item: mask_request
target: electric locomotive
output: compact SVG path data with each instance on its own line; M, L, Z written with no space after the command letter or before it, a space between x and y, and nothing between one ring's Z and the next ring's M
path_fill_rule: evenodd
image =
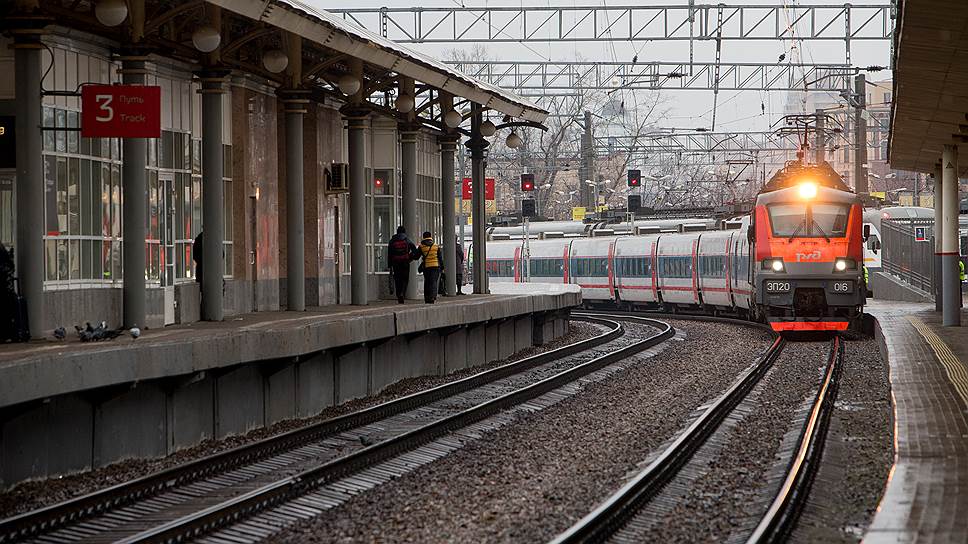
M806 166L794 161L777 173L757 197L752 215L752 224L747 232L754 252L754 287L758 317L777 331L845 330L859 324L866 295L863 273L863 208L860 198L850 190L828 164Z

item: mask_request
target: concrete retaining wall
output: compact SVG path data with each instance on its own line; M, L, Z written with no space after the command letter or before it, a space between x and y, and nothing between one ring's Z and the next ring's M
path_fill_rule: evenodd
M911 302L934 302L933 295L907 284L896 277L884 272L875 272L871 277L871 286L874 294L874 298L881 300L887 300Z
M208 355L226 357L250 358L271 352L278 356L227 365L210 364L205 368L184 359L184 344L170 343L150 346L153 356L169 363L153 377L132 352L139 348L106 350L100 363L78 368L62 358L54 358L60 371L44 380L21 382L23 401L0 406L0 488L25 480L91 469L124 459L162 456L211 438L223 438L291 418L312 416L333 405L377 393L401 379L427 375L439 375L505 357L518 350L543 343L567 332L568 307L491 318L504 311L487 303L466 305L457 321L450 312L405 310L371 316L362 327L353 327L351 318L330 323L326 338L343 338L344 344L282 357L278 353L304 350L314 342L304 339L302 346L294 345L301 335L284 337L253 330L248 333L260 347L255 353L243 336L210 340ZM59 384L68 385L58 395L36 396ZM9 367L0 369L0 384L10 377ZM182 364L193 367L188 372L178 371ZM459 319L478 317L465 325ZM38 372L44 365L36 364L31 372Z

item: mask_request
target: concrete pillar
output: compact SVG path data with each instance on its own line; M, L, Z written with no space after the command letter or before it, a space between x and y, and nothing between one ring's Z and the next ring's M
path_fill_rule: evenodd
M457 263L456 259L455 208L455 172L454 157L457 139L453 136L446 136L440 138L441 173L442 223L443 227L442 240L444 255L445 291L446 296L452 296L456 294Z
M935 248L933 282L936 307L936 312L941 312L943 308L942 271L942 204L943 200L942 187L942 172L941 163L935 164L934 181L934 224L933 228Z
M146 325L146 282L145 277L146 255L146 158L147 144L145 138L124 138L120 141L122 146L123 228L123 288L122 293L123 323L126 328ZM124 83L130 85L145 85L145 56L124 56L122 60L122 75Z
M487 142L480 133L480 127L482 123L482 109L479 104L473 103L472 108L471 138L466 144L471 151L472 161L471 169L472 187L472 210L473 268L474 294L488 294L489 290L487 282L486 265L486 243L485 190L484 151L487 146Z
M367 119L365 114L348 117L348 147L350 208L349 212L350 228L351 300L353 305L368 305L367 283L366 207L365 152L365 130Z
M201 290L202 294L202 320L221 321L223 317L223 282L225 259L223 247L224 233L224 220L222 118L222 103L224 91L225 74L221 72L208 72L201 77L202 111L202 217L203 241Z
M304 311L306 307L305 284L305 234L304 211L304 165L303 124L308 102L308 91L300 90L288 90L282 93L285 110L286 154L287 244L287 309L291 311Z
M401 141L402 197L402 210L403 224L408 235L415 243L419 243L424 228L418 225L416 214L417 186L416 168L417 164L417 149L416 144L417 132L409 128L405 128L400 131ZM419 261L411 261L410 266L410 279L405 298L412 299L417 299L417 284Z
M44 173L42 152L41 115L41 47L38 34L26 32L16 36L14 47L16 130L16 238L15 253L20 292L26 299L30 333L32 338L42 338L44 334L44 235L46 231L44 219Z
M958 169L958 150L956 145L945 145L942 157L943 178L942 183L943 200L942 205L942 256L943 326L960 326L961 290L958 262L959 258L959 220Z

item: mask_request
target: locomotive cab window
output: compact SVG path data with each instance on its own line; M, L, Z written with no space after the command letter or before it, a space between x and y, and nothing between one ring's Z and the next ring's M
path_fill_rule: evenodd
M767 205L773 235L779 237L842 237L846 235L847 226L850 209L849 204L823 203L818 202L810 204L788 203Z

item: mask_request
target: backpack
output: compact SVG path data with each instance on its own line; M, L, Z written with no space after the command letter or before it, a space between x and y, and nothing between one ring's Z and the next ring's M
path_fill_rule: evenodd
M410 248L410 242L404 238L402 239L394 239L389 243L391 264L398 264L409 263L412 259Z

